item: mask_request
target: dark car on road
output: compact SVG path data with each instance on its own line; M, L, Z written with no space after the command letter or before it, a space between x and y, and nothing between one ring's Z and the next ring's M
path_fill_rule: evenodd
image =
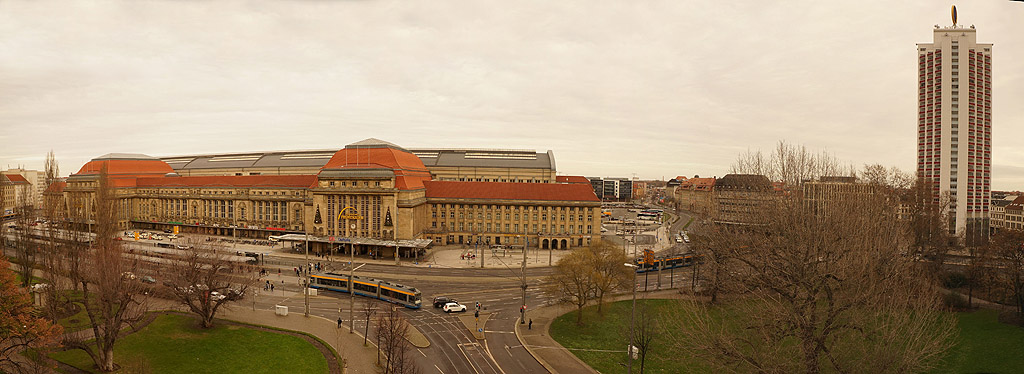
M435 308L439 308L443 306L448 303L456 302L458 301L453 298L444 296L438 296L433 299L433 305Z

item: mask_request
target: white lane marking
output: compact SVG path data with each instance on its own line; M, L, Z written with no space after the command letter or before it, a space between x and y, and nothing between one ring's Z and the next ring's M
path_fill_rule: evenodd
M427 357L424 352L420 349L417 348L417 351L419 351L423 357Z
M436 367L438 371L442 374L444 374L443 370L441 370L435 363L435 369Z

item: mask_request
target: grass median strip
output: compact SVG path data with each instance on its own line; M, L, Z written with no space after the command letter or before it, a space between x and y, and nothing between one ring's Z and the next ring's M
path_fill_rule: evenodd
M304 339L295 336L256 330L239 325L220 324L208 330L199 329L193 317L170 314L158 317L146 327L121 339L115 347L115 361L126 369L157 373L281 372L324 373L328 371L327 361L318 349ZM92 362L86 353L80 350L70 350L51 354L52 358L83 370L94 372Z

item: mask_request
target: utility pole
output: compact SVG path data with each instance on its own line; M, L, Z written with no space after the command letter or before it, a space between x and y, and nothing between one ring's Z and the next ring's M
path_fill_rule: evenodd
M304 302L305 306L304 311L304 316L309 318L309 273L308 268L305 269L306 276L305 283L303 286ZM305 263L301 264L301 267L305 267L309 262L308 253L309 255L309 237L308 230L306 230L305 241Z
M526 291L528 287L526 280L525 272L527 259L528 236L524 235L524 240L523 257L521 273L522 285L521 284L522 292L522 298L521 317L520 324L525 324L526 295Z
M354 333L354 273L355 269L354 258L354 243L352 243L350 238L350 276L349 280L350 306L350 334Z

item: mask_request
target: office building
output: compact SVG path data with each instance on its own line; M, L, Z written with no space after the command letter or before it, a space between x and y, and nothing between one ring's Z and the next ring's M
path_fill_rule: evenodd
M958 235L963 235L969 243L987 238L990 200L992 108L992 44L978 43L974 26L957 25L954 11L953 26L937 26L933 31L933 42L917 44L919 76L918 103L917 173L935 183L934 202L938 204L947 192L949 197L950 231Z

